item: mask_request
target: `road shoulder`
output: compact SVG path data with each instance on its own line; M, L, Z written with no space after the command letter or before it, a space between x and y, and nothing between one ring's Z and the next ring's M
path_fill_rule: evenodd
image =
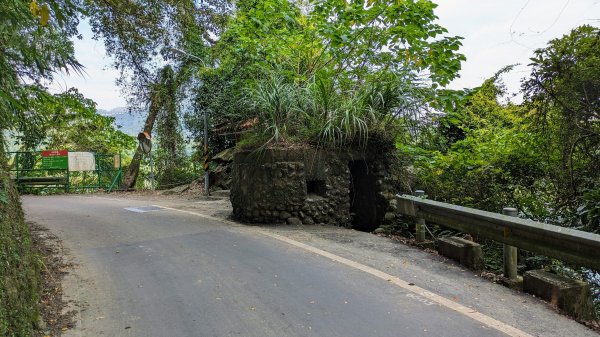
M597 336L597 333L570 318L559 313L548 303L536 297L509 289L494 283L444 257L409 246L390 239L372 234L334 226L295 226L285 225L263 226L249 226L236 223L230 220L226 204L212 201L174 201L161 203L156 200L156 204L221 221L228 226L242 226L243 230L283 237L368 267L414 285L436 295L535 336Z

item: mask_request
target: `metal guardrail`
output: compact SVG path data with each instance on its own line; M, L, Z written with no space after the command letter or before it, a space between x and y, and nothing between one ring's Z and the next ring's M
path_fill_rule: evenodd
M467 233L483 237L525 250L597 270L600 270L600 235L515 217L424 199L420 197L408 195L396 195L399 213L415 217Z

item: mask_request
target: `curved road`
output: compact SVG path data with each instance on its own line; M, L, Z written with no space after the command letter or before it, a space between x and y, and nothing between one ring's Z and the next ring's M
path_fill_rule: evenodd
M66 333L75 336L333 336L484 336L529 335L523 331L484 315L433 294L421 296L402 280L387 279L387 274L361 264L318 249L256 227L248 227L170 208L151 207L152 201L61 196L57 197L23 197L28 219L47 227L62 239L79 266L65 286L66 295L78 302L82 308L77 318L77 328Z

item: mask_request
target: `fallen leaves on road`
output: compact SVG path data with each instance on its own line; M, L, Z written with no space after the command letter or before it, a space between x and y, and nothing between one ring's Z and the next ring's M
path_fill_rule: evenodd
M75 265L64 260L64 251L59 238L55 236L47 229L35 223L29 222L34 248L42 260L43 264L41 275L42 283L42 295L40 301L40 309L41 323L34 336L43 337L61 336L64 331L74 327L73 319L75 312L71 311L62 313L67 304L63 298L62 279Z

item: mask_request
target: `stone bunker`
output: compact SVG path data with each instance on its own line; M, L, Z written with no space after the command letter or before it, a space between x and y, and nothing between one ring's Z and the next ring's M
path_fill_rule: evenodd
M324 224L348 227L364 231L372 231L387 221L391 221L394 217L395 204L393 183L390 168L394 152L368 149L360 150L330 150L310 148L288 148L286 149L269 149L261 151L239 151L234 156L232 172L231 198L234 218L244 222L255 223Z

